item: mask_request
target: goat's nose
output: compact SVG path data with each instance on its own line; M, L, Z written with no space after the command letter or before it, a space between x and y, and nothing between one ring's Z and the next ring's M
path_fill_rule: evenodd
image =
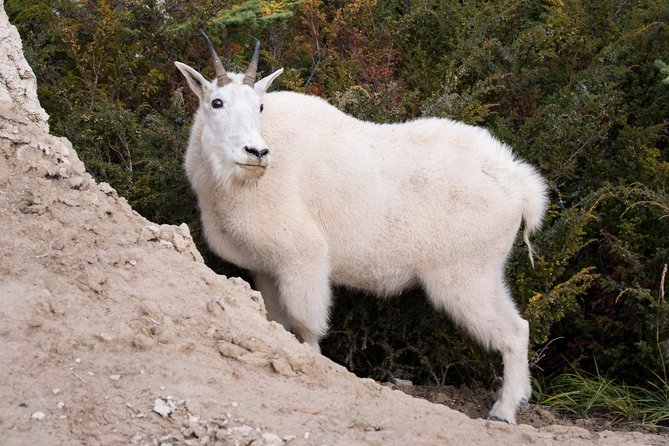
M261 158L269 154L269 149L265 148L266 149L259 150L253 147L251 147L245 146L244 149L246 152L258 158Z

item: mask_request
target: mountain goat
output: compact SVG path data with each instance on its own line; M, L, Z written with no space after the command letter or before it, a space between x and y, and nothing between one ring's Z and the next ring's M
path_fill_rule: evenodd
M545 183L535 169L514 157L509 147L498 141L487 130L445 119L421 119L401 124L378 124L357 120L316 97L290 92L265 93L273 80L283 72L282 68L255 83L260 43L245 74L227 73L208 38L203 32L216 72L216 79L208 81L196 70L180 62L174 62L199 100L184 163L190 183L197 195L206 240L214 252L222 258L252 272L265 301L269 316L319 351L319 339L327 332L332 283L387 296L420 284L435 307L445 312L483 346L501 351L504 364L503 384L489 418L514 423L518 406L526 406L531 393L528 359L528 323L520 317L504 281L505 264L520 226L524 222L524 239L532 255L528 236L540 226L547 202Z

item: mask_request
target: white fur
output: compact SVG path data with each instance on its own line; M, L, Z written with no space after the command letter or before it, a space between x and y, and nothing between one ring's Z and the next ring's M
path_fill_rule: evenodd
M504 384L489 416L514 424L517 407L529 399L531 392L527 358L528 324L520 316L504 282L504 267L522 220L525 226L524 238L539 227L547 203L545 182L532 167L516 159L508 147L497 140L486 130L445 119L423 119L402 124L382 125L356 120L319 98L290 92L264 93L279 71L258 82L254 89L241 84L242 75L229 74L233 82L220 89L188 66L176 63L200 99L185 160L186 171L199 200L205 236L212 249L221 257L253 272L267 305L268 315L317 349L319 339L327 332L332 283L369 291L383 296L396 294L409 287L422 285L435 307L446 312L483 346L501 351L504 363ZM234 163L260 162L241 148L250 145L270 148L262 168L242 167ZM210 108L212 98L225 98L224 110ZM265 113L258 112L262 101Z

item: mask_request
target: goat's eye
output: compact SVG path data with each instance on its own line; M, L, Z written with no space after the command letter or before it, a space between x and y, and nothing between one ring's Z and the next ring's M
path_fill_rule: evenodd
M264 106L262 103L260 106L260 111L262 114L264 107Z
M213 108L219 108L223 107L223 101L219 99L214 99L211 104Z

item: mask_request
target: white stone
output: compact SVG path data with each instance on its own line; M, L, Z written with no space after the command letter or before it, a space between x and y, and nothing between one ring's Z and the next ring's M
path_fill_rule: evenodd
M172 412L172 408L165 400L158 398L154 401L154 404L153 411L159 414L163 417L168 417Z
M40 420L44 420L42 419L46 418L46 414L40 411L36 411L31 414L31 419Z

